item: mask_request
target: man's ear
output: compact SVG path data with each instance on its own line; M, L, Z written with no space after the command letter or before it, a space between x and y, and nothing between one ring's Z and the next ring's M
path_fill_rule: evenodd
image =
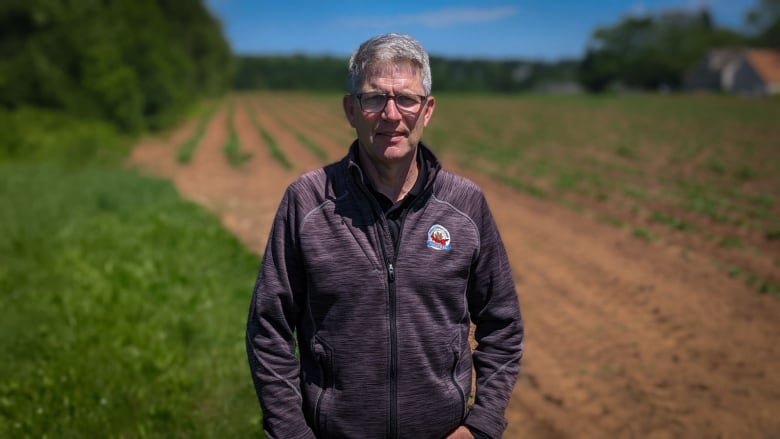
M351 127L355 128L355 101L352 95L345 95L342 100L342 103L345 115Z
M435 106L435 99L433 96L429 96L426 105L423 116L423 126L427 126L434 112Z

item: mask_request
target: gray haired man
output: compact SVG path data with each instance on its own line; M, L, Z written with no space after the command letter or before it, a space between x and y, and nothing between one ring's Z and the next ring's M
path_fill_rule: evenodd
M306 174L289 186L277 212L253 294L247 327L247 348L252 375L263 413L263 425L268 438L500 438L506 426L504 414L521 366L524 330L511 270L500 235L482 192L473 182L444 170L433 153L420 141L435 109L428 55L418 41L408 35L384 34L365 41L351 57L349 67L350 93L343 98L344 112L357 137L343 160ZM469 341L470 323L475 324L477 348L472 351ZM476 392L472 396L472 371L476 371Z

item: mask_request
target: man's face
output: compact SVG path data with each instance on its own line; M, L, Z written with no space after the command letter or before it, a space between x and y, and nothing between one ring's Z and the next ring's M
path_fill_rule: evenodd
M418 108L414 109L408 105L399 105L396 99L389 98L383 110L376 112L366 111L366 105L362 109L358 98L350 95L344 97L343 103L346 116L351 126L356 130L362 153L376 165L386 165L414 157L424 129L428 124L434 111L435 101L432 95L422 101ZM388 64L375 69L366 79L361 88L360 93L381 93L393 96L418 96L425 95L419 71L409 64L400 64Z

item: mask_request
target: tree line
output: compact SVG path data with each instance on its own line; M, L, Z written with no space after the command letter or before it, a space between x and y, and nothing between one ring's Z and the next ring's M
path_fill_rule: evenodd
M88 118L107 120L124 131L133 132L165 126L180 110L201 96L216 95L228 89L279 89L346 90L347 57L273 56L233 55L219 23L200 0L5 0L0 3L0 111L29 107L53 109ZM593 91L608 90L616 84L636 89L674 88L680 86L685 71L712 48L727 46L780 47L780 0L758 0L755 7L746 12L746 29L738 31L717 27L708 11L667 11L641 16L626 17L616 24L594 30L583 58L551 62L524 60L451 59L433 56L431 61L436 91L515 92L577 86Z
M103 119L128 132L163 126L180 110L198 97L222 92L232 85L234 57L219 24L199 0L4 0L0 5L0 107L11 110L26 106L54 109L89 118Z
M505 92L525 91L544 86L551 81L572 81L576 79L578 62L573 60L548 63L537 61L513 60L509 61L453 59L432 56L430 61L435 90L440 91ZM238 56L234 87L239 90L263 89L300 90L338 90L343 91L347 89L347 71L348 57L292 55L294 56Z
M435 91L511 92L565 89L574 85L589 91L602 92L618 86L642 90L673 89L681 87L685 73L711 49L725 47L766 47L780 49L780 0L759 0L755 7L745 12L746 28L740 31L717 26L708 10L666 10L651 14L625 17L616 24L597 28L593 31L583 58L550 62L527 60L476 60L454 59L432 56L431 61ZM270 89L346 90L347 58L302 56L244 56L238 56L234 87L241 90L262 88Z

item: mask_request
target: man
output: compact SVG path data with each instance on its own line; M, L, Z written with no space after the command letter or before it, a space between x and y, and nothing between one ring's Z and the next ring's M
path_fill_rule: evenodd
M253 295L247 329L247 348L253 379L263 412L264 429L269 438L499 438L506 427L504 413L518 374L523 350L523 325L508 259L485 199L476 184L443 170L433 153L420 141L435 109L428 55L417 40L405 35L385 34L364 42L349 60L350 94L343 98L344 112L358 136L345 159L303 176L288 188L277 213ZM469 343L470 321L476 325L477 349L472 353ZM473 366L477 379L473 405L469 406Z

